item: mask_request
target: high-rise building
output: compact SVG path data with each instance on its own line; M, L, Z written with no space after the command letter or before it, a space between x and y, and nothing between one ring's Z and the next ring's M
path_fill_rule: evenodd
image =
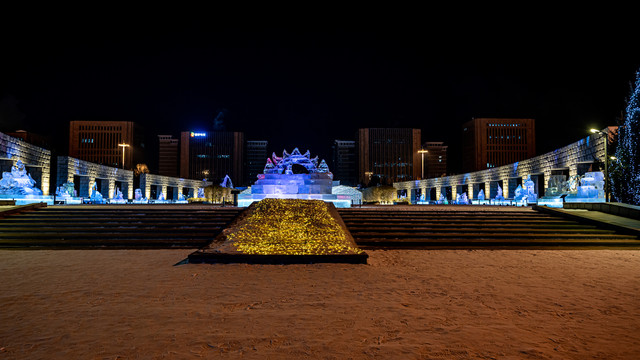
M144 144L142 138L142 132L134 122L124 121L70 121L69 140L69 156L91 162L119 168L123 166L123 157L124 159L124 168L129 169L133 168L136 163L143 161L144 154L143 153Z
M246 185L252 185L257 179L257 175L262 174L268 157L267 152L268 141L246 141L246 148L245 156L246 162L246 169L245 173L247 174Z
M332 165L330 169L332 171L334 180L339 180L341 185L356 186L358 181L357 173L358 169L357 165L356 148L356 141L335 140L332 148L333 152L332 159Z
M179 156L179 139L174 139L172 135L158 135L158 174L161 175L173 177L178 177L179 171L178 160Z
M447 151L448 147L442 142L425 142L422 149L427 151L424 155L424 178L434 178L446 176L447 170Z
M223 131L199 132L181 132L180 151L180 177L192 179L205 179L216 184L221 182L228 175L234 184L242 184L244 181L244 133Z
M359 163L359 182L365 185L377 180L383 184L391 184L395 182L414 180L421 177L421 159L419 151L421 146L421 130L406 128L364 128L358 130L358 142L357 147Z
M535 156L535 123L534 119L522 118L474 118L463 125L463 172L472 172L514 163Z

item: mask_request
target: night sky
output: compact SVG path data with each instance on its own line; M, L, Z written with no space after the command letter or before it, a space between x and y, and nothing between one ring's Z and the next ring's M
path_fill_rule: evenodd
M295 23L272 22L248 25L234 22L154 19L135 18L110 20L9 19L1 24L3 35L0 86L0 131L23 129L57 137L56 153L66 154L69 120L121 120L138 122L153 136L191 130L206 130L220 111L225 111L225 129L245 132L247 140L269 140L269 152L291 151L296 146L328 160L333 139L354 140L358 127L409 127L422 129L422 141L443 141L449 145L451 164L460 156L461 124L475 117L524 117L536 119L538 155L585 137L589 128L615 125L625 106L635 74L640 67L638 52L628 52L629 39L635 34L620 24L614 26L593 22L543 21L533 24L522 19L491 21L434 22L399 19L388 21L307 23L304 19Z

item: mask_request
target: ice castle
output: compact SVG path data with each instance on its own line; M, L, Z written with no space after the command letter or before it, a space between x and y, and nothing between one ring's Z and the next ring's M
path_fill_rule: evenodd
M281 158L274 153L267 160L263 173L258 175L258 180L251 187L251 193L239 194L238 199L238 206L248 206L253 202L268 198L321 200L331 202L337 207L351 207L351 197L347 195L332 194L333 175L324 160L318 161L318 156L312 158L308 149L303 155L296 147L290 154L285 149Z

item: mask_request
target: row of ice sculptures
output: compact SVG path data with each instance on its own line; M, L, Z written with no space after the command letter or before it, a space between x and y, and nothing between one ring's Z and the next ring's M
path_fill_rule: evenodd
M537 195L535 192L535 184L529 176L522 187L520 184L514 191L514 201L519 202L535 202L537 199ZM457 195L455 201L448 200L442 192L437 202L439 204L459 204L463 205L471 203L466 192ZM497 187L497 194L492 200L499 202L505 201L502 188L499 184ZM476 200L480 202L489 201L487 200L483 189L480 189L477 195ZM423 193L422 200L424 200L425 196Z
M91 203L97 204L112 203L125 203L127 202L119 188L116 187L113 198L106 200L97 188L97 183L94 183L92 187L90 198ZM56 193L57 197L63 199L77 196L77 192L74 188L74 183L68 182L58 187ZM134 192L134 202L147 202L150 200L143 196L141 189L137 188ZM155 201L166 201L164 194L161 191ZM199 188L198 193L198 197L204 197L204 189ZM177 200L180 201L186 201L184 194L180 193Z

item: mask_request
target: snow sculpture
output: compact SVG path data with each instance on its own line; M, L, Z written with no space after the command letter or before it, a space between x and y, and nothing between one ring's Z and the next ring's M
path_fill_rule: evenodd
M10 172L3 172L2 177L0 180L0 194L13 195L42 195L42 191L35 186L36 182L27 172L25 166L20 159L13 165Z

